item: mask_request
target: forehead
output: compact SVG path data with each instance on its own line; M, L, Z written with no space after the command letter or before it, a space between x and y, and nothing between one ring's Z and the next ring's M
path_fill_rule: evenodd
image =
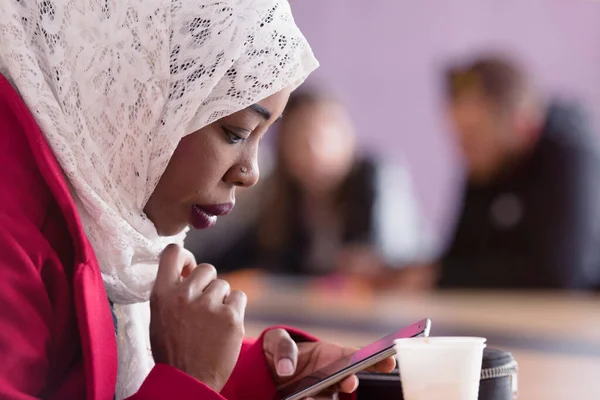
M487 97L478 91L469 91L462 93L453 99L451 103L451 110L455 118L467 119L482 118L494 116L496 109Z
M326 127L330 129L335 126L347 131L350 131L352 127L350 116L342 105L336 102L327 100L321 100L317 102L301 105L296 109L285 112L284 124L288 126L285 128L305 128L317 126Z
M261 100L256 103L267 110L271 113L271 120L275 120L279 118L283 111L288 101L291 91L290 89L284 89L274 94L273 94L266 98Z
M483 108L489 105L489 100L484 93L479 90L473 88L464 90L454 96L451 101L452 106L457 107L462 107Z

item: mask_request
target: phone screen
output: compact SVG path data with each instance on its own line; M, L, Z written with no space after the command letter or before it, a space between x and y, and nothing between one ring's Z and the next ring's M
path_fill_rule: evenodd
M344 370L350 370L353 366L378 355L393 347L395 339L415 337L424 334L428 336L429 332L430 322L427 318L412 325L395 332L380 339L348 356L342 358L326 366L284 386L279 389L279 396L284 399L309 388L317 384L327 378L338 373L343 375Z

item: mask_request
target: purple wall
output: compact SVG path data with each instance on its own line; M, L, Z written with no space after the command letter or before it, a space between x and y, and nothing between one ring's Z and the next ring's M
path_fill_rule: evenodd
M460 175L459 164L443 119L439 102L437 71L446 59L481 49L509 50L527 64L543 89L549 92L558 90L586 101L596 120L600 120L600 1L590 0L423 0L412 1L390 0L291 0L296 19L312 45L321 65L312 82L323 83L337 93L351 109L365 145L392 157L404 156L414 176L418 192L426 211L438 227L451 210L453 179Z

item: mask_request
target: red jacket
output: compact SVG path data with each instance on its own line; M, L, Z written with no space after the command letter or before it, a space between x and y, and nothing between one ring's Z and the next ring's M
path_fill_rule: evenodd
M113 400L116 381L117 359L115 331L107 297L94 252L85 235L62 172L42 133L20 97L0 74L0 399L86 399ZM168 365L156 365L132 400L145 400L170 398L179 400L256 399L272 400L276 394L260 341L246 341L236 367L230 380L220 395L195 379Z

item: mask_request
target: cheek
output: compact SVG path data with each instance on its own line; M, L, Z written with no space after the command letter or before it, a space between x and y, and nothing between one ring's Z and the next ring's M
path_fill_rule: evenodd
M199 132L185 138L181 141L170 162L166 173L164 177L169 180L169 184L173 190L173 194L178 196L196 192L206 190L215 185L220 181L226 170L223 152L218 143L211 139L208 133Z
M494 146L488 135L478 132L478 133L470 136L466 138L463 144L463 147L469 158L476 160L484 160L490 156L490 153L494 151Z

